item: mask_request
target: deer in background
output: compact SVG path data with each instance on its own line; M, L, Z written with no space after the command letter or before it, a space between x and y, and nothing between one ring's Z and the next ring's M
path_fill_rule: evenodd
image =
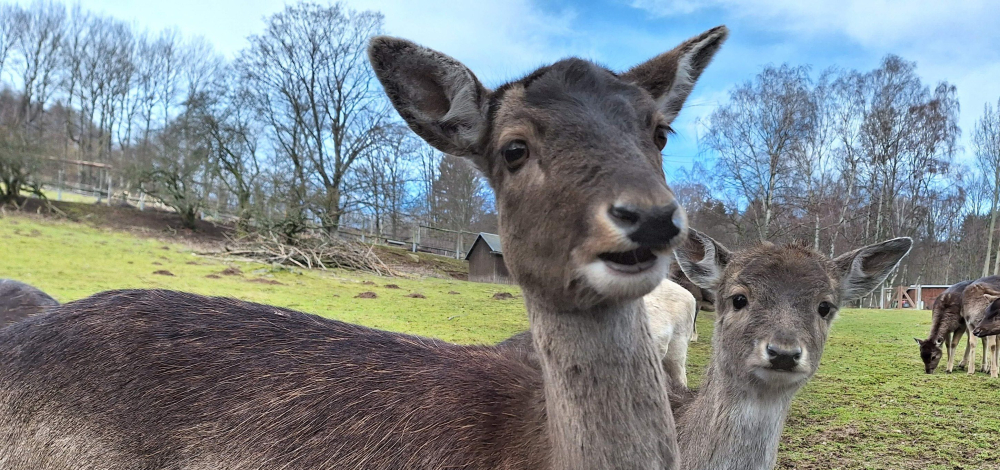
M1000 373L1000 368L997 344L997 336L984 334L985 329L980 330L980 334L975 334L976 330L984 320L988 310L995 298L995 293L1000 290L1000 276L989 276L977 280L969 285L964 291L962 312L968 332L969 339L968 343L970 351L968 359L967 370L969 375L973 375L975 371L975 342L972 337L979 337L983 345L983 360L982 371L990 373L991 377L996 378Z
M661 367L642 300L667 276L669 250L684 236L686 219L665 182L661 153L670 126L697 79L729 33L719 26L621 74L580 59L565 59L491 91L456 59L404 40L385 37L373 38L368 52L375 72L394 107L415 132L442 152L467 157L483 171L495 192L506 263L523 292L536 355L486 346L466 346L366 328L285 309L227 299L160 290L111 291L66 304L0 331L0 469L315 469L319 468L412 469L678 469L676 433Z
M985 313L983 319L973 332L978 337L984 337L1000 335L1000 291L991 291L987 293L989 299L993 299Z
M47 308L59 305L59 302L44 292L30 285L10 279L0 279L0 328L33 315L39 314Z
M779 246L768 244L733 252L705 235L691 229L688 242L674 250L677 261L691 281L716 293L716 319L712 342L712 356L700 388L695 393L680 387L672 387L671 398L676 419L682 460L681 468L687 470L766 470L774 467L781 433L793 396L817 370L832 321L842 304L862 297L880 285L912 247L912 239L899 238L868 246L842 255L832 260L809 248L793 245Z
M974 281L964 281L951 286L935 299L932 309L932 326L928 337L925 341L914 337L920 348L920 355L925 367L925 373L932 374L938 365L943 353L940 345L944 344L947 349L948 358L946 372L951 373L954 367L954 352L967 328L962 312L963 296L964 290ZM963 359L958 368L964 367L969 358L970 350L968 344Z

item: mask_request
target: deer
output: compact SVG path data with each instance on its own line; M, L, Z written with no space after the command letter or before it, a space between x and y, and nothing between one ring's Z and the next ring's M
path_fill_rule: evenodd
M58 305L60 303L44 292L30 285L11 279L0 279L0 328L33 315L39 314L47 308Z
M717 295L715 332L712 339L712 355L700 389L692 390L668 377L667 387L677 428L681 457L681 469L765 470L774 468L781 433L793 396L817 370L831 325L841 305L865 296L884 282L913 246L910 238L897 238L851 251L831 260L813 249L801 246L764 244L734 252L697 230L689 229L687 242L674 250L674 256L691 281ZM530 353L530 344L520 343Z
M698 303L689 290L666 278L652 292L643 298L654 344L657 349L661 364L666 374L671 381L686 387L688 383L686 368L688 345L693 333ZM498 348L519 348L530 352L533 347L531 331L525 331L514 335L498 344Z
M982 372L989 372L992 378L997 378L1000 373L1000 364L998 360L997 336L985 334L986 329L980 330L980 334L975 333L986 316L988 309L996 298L996 292L1000 290L1000 276L987 276L979 279L969 285L963 293L963 299L962 314L965 321L968 335L968 347L970 351L967 366L967 373L971 375L975 374L975 342L972 337L978 337L983 343L983 355Z
M985 313L983 319L973 332L978 337L984 337L1000 335L1000 291L993 291L988 293L989 297L993 299Z
M962 314L963 296L964 290L974 281L970 280L958 283L950 287L935 299L932 309L932 324L930 332L926 340L914 338L920 349L920 354L927 374L932 374L938 366L943 354L941 347L943 343L947 349L948 358L946 372L953 373L955 352L966 329L966 323ZM964 367L969 358L969 347L967 346L963 360L959 363L959 368Z
M672 385L670 394L676 421L683 469L766 470L775 467L780 437L792 398L817 370L832 323L841 305L864 296L883 283L912 247L911 238L897 238L851 251L832 259L804 246L763 244L733 252L703 233L690 229L687 242L674 250L679 266L693 283L716 293L716 316L711 358L699 390L693 391Z
M402 39L382 36L371 39L368 52L374 73L395 110L414 132L439 151L466 158L484 173L496 195L505 261L523 296L536 355L484 345L462 345L354 325L278 307L165 290L113 290L59 306L0 331L0 443L0 468L29 469L312 469L323 468L410 469L678 469L679 457L673 415L642 299L666 277L668 254L686 233L686 217L666 183L662 155L670 126L696 82L729 33L720 25L622 73L580 58L564 59L491 91L457 59Z

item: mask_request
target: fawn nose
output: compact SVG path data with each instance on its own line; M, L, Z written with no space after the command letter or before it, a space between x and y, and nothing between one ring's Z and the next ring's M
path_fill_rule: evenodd
M801 347L789 347L769 343L766 348L767 355L772 368L779 370L792 371L797 365L802 356L802 351Z
M632 205L625 204L612 206L609 210L609 214L618 226L625 230L630 240L643 246L650 247L664 247L670 244L686 227L686 217L683 209L674 200L663 206L642 208Z

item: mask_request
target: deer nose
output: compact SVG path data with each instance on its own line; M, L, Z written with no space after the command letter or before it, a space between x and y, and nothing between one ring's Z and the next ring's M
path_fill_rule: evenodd
M769 343L766 348L766 351L772 368L779 370L792 371L797 365L802 355L802 351L801 347L790 348Z
M625 230L629 239L634 242L647 247L665 247L681 233L686 226L686 218L683 209L675 201L671 201L668 205L656 207L642 208L630 205L614 205L609 210L609 214L618 226Z

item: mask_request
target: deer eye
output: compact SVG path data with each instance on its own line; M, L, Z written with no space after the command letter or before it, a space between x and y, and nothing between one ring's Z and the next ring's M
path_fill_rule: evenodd
M825 318L831 313L833 309L833 305L830 303L825 301L820 303L817 310L820 316Z
M746 296L741 294L738 294L734 296L733 295L732 300L733 308L736 310L740 310L744 308L748 305L748 300Z
M667 142L667 137L671 130L668 126L658 125L654 132L654 142L658 148L661 152L664 149Z
M529 154L528 148L526 142L522 140L513 140L503 147L501 151L507 166L511 170L515 170L521 166L526 160Z

